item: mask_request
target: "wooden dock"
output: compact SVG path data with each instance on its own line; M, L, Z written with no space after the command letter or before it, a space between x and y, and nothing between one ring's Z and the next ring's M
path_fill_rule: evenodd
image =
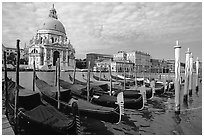
M7 115L2 115L2 135L14 135L14 132L6 116Z

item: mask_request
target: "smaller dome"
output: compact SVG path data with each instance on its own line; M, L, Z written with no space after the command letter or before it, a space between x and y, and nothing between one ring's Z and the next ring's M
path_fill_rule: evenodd
M43 23L41 27L40 26L40 30L51 30L58 31L65 34L66 35L65 29L63 25L59 20L54 18L48 17Z

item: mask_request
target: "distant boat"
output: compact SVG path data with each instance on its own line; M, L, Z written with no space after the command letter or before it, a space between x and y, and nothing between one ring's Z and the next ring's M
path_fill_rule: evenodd
M124 93L124 97L127 98L132 98L136 97L137 99L137 97L140 92L140 87L134 88L136 87L130 87L130 88L125 90ZM148 87L146 87L146 98L148 99L152 98L153 94L152 93L152 89ZM120 91L124 89L123 88L121 85L114 85L113 83L113 87L112 90L117 92L115 93L117 96L117 93L120 89ZM97 76L93 75L93 79L94 77L97 81L99 78Z
M75 101L72 105L72 110L73 115L69 118L47 103L43 100L42 102L41 99L40 94L31 90L25 88L21 86L19 86L18 109L17 114L18 112L19 127L17 128L23 129L26 134L46 134L44 135L53 134L79 134L78 130L76 130L78 126L77 121L79 121L78 111L78 107ZM14 93L16 90L16 83L11 80L8 80L8 90L9 98L8 109L10 120L11 122L14 116ZM69 115L69 111L67 114Z

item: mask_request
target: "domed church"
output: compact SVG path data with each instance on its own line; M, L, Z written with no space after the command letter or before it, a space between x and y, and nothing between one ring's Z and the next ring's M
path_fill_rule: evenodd
M33 63L35 59L35 65L37 69L45 70L54 69L56 65L57 58L60 58L60 63L61 69L67 70L69 67L74 65L75 54L75 50L68 39L66 35L66 32L64 27L62 23L58 20L57 13L55 9L53 4L52 10L51 8L48 18L43 22L43 23L37 31L37 34L30 40L29 51L29 64L32 68L33 67Z

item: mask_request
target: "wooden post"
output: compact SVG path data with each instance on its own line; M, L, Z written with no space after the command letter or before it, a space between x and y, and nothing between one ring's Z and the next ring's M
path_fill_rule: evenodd
M33 91L35 91L35 78L36 74L35 69L35 59L34 57L33 66Z
M101 81L101 75L102 65L100 65L100 70L99 81Z
M111 69L111 65L110 63L109 68L110 80L110 92L109 94L111 97L112 93L112 74Z
M136 66L136 62L135 64L135 87L137 87L137 73L136 70L137 72Z
M6 55L6 51L4 51L4 66L5 80L5 84L4 82L5 86L5 89L4 87L5 93L5 104L6 112L5 113L7 117L8 115L8 109L7 111L8 105L8 89L7 76L7 67L6 63L7 63Z
M18 134L18 111L17 113L18 109L18 103L19 89L19 70L20 56L20 50L19 43L20 45L20 41L18 38L17 43L17 55L16 70L16 86L15 101L15 108L14 112L15 126L15 133Z
M90 61L88 61L88 66L87 79L87 101L89 101L89 97L90 85Z
M58 62L56 60L55 67L56 67L55 72L55 86L57 86L57 81L58 77L57 79L58 66Z
M76 60L73 61L75 62L74 65L75 63L74 68L73 75L73 79L72 83L74 84L75 83L75 79L76 67Z
M176 45L175 47L174 45L175 53L175 113L180 114L180 93L181 95L180 90L180 51L181 47L178 42L177 40Z
M189 47L186 53L186 57L185 68L185 78L184 93L184 102L187 102L188 98L188 94L189 84L189 69L190 61L189 63L190 56L190 52Z
M119 70L118 72L117 61L116 64L116 75L118 76L118 74ZM116 79L117 83L118 82L118 78L117 76Z
M191 97L192 93L193 81L193 56L191 52L190 56L189 67L189 94Z
M57 86L58 92L57 93L58 107L56 108L60 109L60 58L58 58L57 61L56 65L57 69Z
M126 76L125 64L125 60L123 64L124 74L124 91L126 88L126 79L125 74Z
M151 80L151 66L149 64L149 80Z
M145 84L144 80L145 82L144 70L144 65L142 65L143 71L142 69L143 79L143 86Z
M199 74L199 60L197 56L196 65L196 91L198 91L198 89L199 77L198 78Z

